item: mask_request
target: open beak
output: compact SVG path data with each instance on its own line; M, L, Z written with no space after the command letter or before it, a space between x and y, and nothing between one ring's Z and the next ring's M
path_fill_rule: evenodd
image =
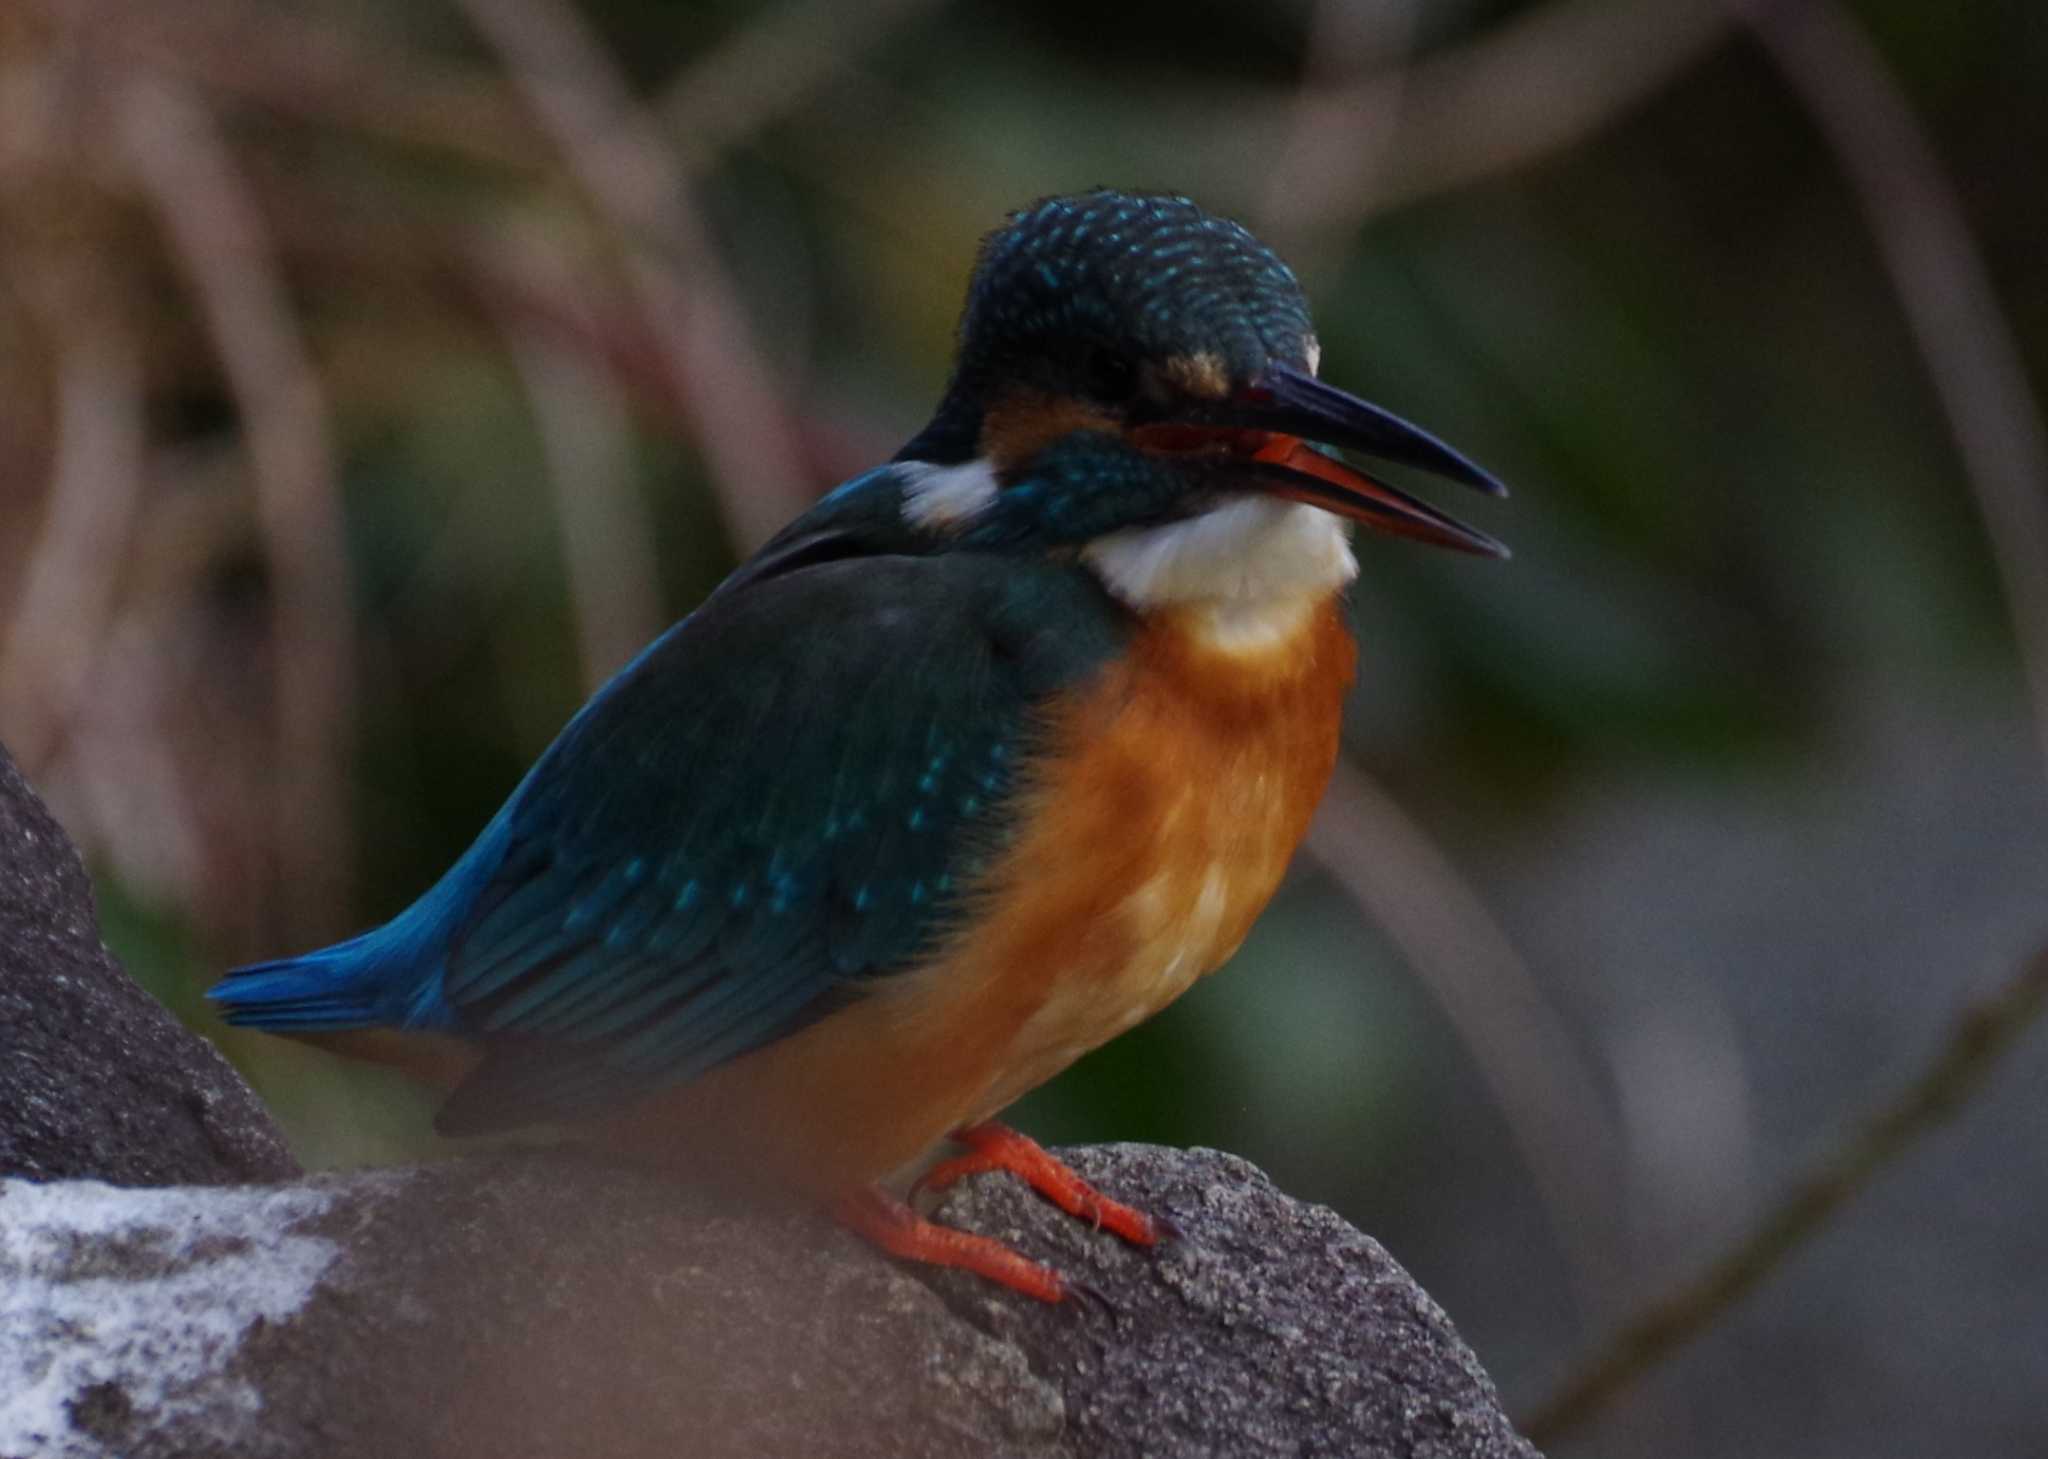
M1133 433L1141 447L1162 452L1198 454L1226 467L1227 476L1244 487L1311 504L1380 531L1479 555L1506 558L1509 550L1496 539L1355 468L1312 443L1320 443L1445 477L1495 496L1507 495L1498 479L1420 428L1291 366L1276 363L1257 381L1224 400L1169 420L1138 426Z

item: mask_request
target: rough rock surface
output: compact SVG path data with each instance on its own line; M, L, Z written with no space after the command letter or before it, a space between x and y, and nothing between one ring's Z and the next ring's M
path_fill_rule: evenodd
M1438 1308L1377 1245L1325 1210L1289 1200L1247 1164L1225 1155L1121 1145L1073 1152L1075 1163L1113 1192L1170 1215L1186 1234L1160 1252L1138 1252L1055 1211L1006 1176L978 1178L947 1199L945 1218L1002 1235L1093 1285L1105 1302L1048 1308L963 1276L899 1268L811 1215L738 1210L641 1173L570 1156L513 1155L252 1189L127 1191L86 1183L0 1186L0 1455L395 1454L426 1456L825 1456L1428 1456L1433 1459L1522 1459L1535 1453L1511 1431L1485 1375Z
M933 1279L958 1314L1023 1350L1031 1370L1059 1387L1066 1415L1065 1453L1093 1456L1224 1459L1228 1456L1535 1456L1502 1415L1492 1382L1442 1311L1379 1244L1327 1209L1289 1198L1251 1164L1225 1153L1126 1144L1064 1151L1074 1167L1105 1190L1173 1221L1183 1236L1153 1253L1136 1250L1056 1211L1006 1175L965 1185L938 1210L940 1219L998 1236L1097 1288L1115 1316L1086 1338L1072 1313L993 1295L975 1279L948 1273Z
M247 1086L211 1046L183 1028L116 965L100 943L90 886L74 848L0 746L0 1174L46 1179L80 1176L126 1185L280 1179L297 1173L279 1132Z

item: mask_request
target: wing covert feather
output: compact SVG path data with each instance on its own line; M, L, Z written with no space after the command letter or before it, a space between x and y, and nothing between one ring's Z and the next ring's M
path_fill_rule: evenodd
M915 964L949 929L966 882L1004 845L1043 709L1113 658L1126 632L1124 616L1083 571L1059 565L955 555L876 557L816 565L720 594L646 650L583 709L514 794L503 859L448 953L443 991L461 1023L491 1043L484 1065L449 1101L437 1123L451 1133L510 1127L680 1080L801 1027L869 979Z

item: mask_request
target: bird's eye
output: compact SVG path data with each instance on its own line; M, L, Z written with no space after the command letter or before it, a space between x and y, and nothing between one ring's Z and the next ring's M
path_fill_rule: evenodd
M1136 377L1135 368L1126 356L1111 348L1096 348L1088 358L1086 374L1088 393L1095 398L1107 402L1123 402L1134 392Z

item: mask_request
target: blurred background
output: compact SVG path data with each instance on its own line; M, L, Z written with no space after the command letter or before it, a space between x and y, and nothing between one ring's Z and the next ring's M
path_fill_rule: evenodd
M1326 376L1439 432L1514 484L1510 503L1451 503L1516 547L1505 566L1368 541L1355 602L1364 656L1341 775L1299 868L1230 971L1030 1099L1018 1122L1049 1140L1143 1139L1227 1147L1379 1236L1442 1302L1523 1413L1629 1314L1716 1254L1932 1057L1958 1016L2048 938L2048 485L2037 382L2048 380L2048 242L2042 224L2048 6L1867 0L1751 6L1717 0L1139 0L1120 6L919 0L354 0L6 0L0 7L0 735L92 860L110 942L139 977L249 1072L313 1166L438 1154L411 1089L212 1022L197 995L228 964L310 947L395 913L457 855L584 696L784 519L909 436L938 395L973 246L1012 206L1097 183L1181 191L1246 221L1295 261L1319 311ZM1553 1453L1713 1456L2048 1453L2048 1039L2035 1031L1968 1106L1711 1331Z

